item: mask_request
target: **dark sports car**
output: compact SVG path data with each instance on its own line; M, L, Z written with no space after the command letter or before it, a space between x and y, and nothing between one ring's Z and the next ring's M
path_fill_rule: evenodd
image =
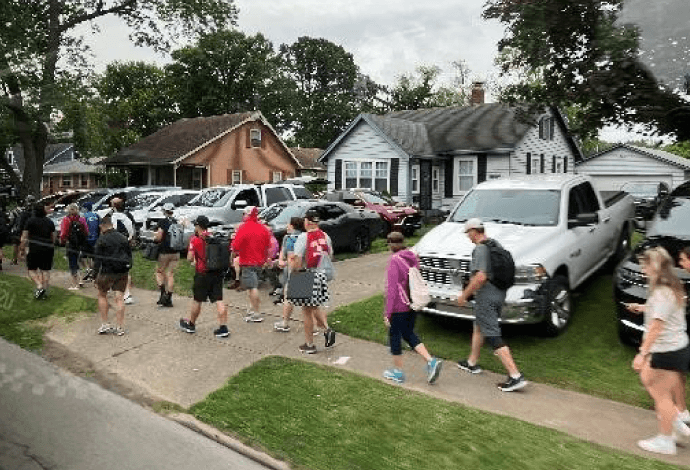
M335 251L348 251L363 252L369 248L372 240L384 231L384 224L377 214L373 211L357 209L344 203L319 200L308 201L300 200L298 201L288 201L274 204L261 212L261 218L267 221L277 239L281 241L286 232L287 225L292 217L303 217L308 209L316 209L319 213L320 220L319 227L329 235Z

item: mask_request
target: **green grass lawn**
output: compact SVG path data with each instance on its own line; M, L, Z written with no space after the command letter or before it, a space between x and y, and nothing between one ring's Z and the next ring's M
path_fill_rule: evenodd
M44 328L32 322L53 315L67 317L79 312L97 312L97 300L77 295L60 288L51 287L48 300L36 301L33 296L35 285L28 279L16 276L0 274L0 336L19 345L23 348L33 350L39 349L42 345Z
M569 329L558 338L543 337L531 327L503 326L503 333L521 370L529 380L535 381L647 408L652 406L652 401L642 387L631 366L635 352L633 348L623 346L618 340L610 274L599 274L576 292L574 315ZM471 333L471 322L435 316L418 315L416 331L431 353L446 359L456 361L468 356ZM383 297L378 295L369 299L343 307L329 315L329 322L335 330L348 335L385 344L387 340L387 332L382 323ZM500 373L504 373L502 366L489 347L485 345L480 361L483 368Z
M579 440L562 433L510 418L476 410L390 385L346 371L285 358L268 357L240 372L223 387L189 410L199 419L259 447L299 468L316 470L463 469L501 470L506 468L551 470L556 469L582 470L599 469L661 469L680 468L668 464L611 450Z

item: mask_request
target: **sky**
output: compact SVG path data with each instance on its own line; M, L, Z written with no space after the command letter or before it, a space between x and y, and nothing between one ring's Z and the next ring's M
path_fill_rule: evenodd
M496 21L484 21L481 16L485 0L435 0L431 3L391 0L235 0L239 10L238 29L248 34L260 32L277 47L281 44L290 44L302 36L326 39L339 45L352 54L361 71L379 83L391 86L400 75L413 73L419 65L435 65L442 69L441 81L448 84L454 75L452 62L462 60L470 70L469 80L500 80L498 70L494 64L498 42L504 35L504 26ZM641 27L644 45L648 50L645 56L655 73L666 81L678 85L682 74L690 71L690 62L668 59L682 50L690 50L685 32L690 17L687 0L628 0L622 16L624 21L634 22ZM170 58L155 54L152 50L134 47L127 39L128 30L124 24L114 18L100 20L101 33L88 39L95 55L93 63L97 71L102 71L107 64L115 60L126 61L140 60L164 65ZM606 140L619 141L642 137L616 128L607 128L600 136ZM487 101L494 100L489 92Z

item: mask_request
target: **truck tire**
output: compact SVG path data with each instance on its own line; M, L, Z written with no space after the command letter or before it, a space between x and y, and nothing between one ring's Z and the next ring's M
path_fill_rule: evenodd
M631 245L630 241L631 239L631 232L629 224L625 223L617 240L616 249L608 261L608 271L613 271L618 264L628 255Z
M567 278L561 275L557 275L545 283L544 287L546 295L546 302L544 316L544 321L542 325L544 332L547 336L555 337L563 333L569 326L572 314L572 300Z

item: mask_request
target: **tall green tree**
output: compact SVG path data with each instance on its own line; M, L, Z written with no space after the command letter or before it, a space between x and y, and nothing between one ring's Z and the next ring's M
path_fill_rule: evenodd
M237 13L233 0L5 0L0 11L0 81L0 104L12 117L11 131L17 142L22 144L26 163L22 182L15 181L20 187L22 194L39 192L45 149L49 140L49 127L52 113L59 109L64 99L63 79L70 75L82 75L88 72L86 49L81 37L77 35L76 28L108 15L121 18L132 30L131 39L138 45L151 46L159 50L168 50L176 38L193 37L201 33L223 28L236 23ZM1 157L0 166L9 171L8 163Z
M539 74L539 87L527 78L507 87L504 95L510 101L526 101L536 106L555 105L562 107L574 105L580 108L585 116L572 130L582 138L592 137L603 125L624 123L631 125L640 124L664 134L673 134L683 140L690 138L690 107L681 97L660 84L639 58L639 29L630 25L620 25L616 22L624 0L543 0L537 1L487 0L483 14L485 19L497 19L506 25L506 35L499 43L500 63L504 72L529 71Z
M285 78L283 95L291 110L285 113L286 127L290 129L295 143L305 147L314 147L325 148L340 134L359 111L357 91L355 85L359 76L359 70L354 61L353 55L347 52L340 46L321 38L300 37L294 44L280 46L280 55Z
M239 31L223 30L201 36L196 44L172 52L173 63L166 67L172 86L174 97L179 107L180 114L185 117L208 116L245 111L260 108L270 118L272 111L264 108L262 98L267 94L273 80L278 73L278 60L271 42L259 33L249 36Z

